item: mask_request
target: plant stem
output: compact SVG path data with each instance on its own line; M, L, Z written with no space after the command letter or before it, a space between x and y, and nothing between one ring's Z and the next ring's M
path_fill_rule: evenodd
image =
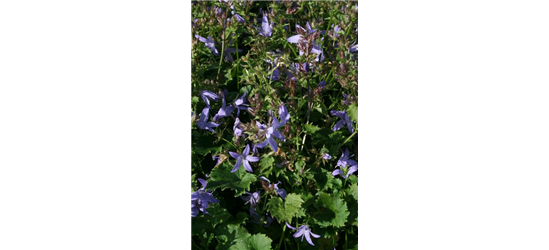
M283 231L281 237L281 238L277 247L277 250L279 250L281 245L282 245L282 242L284 238L285 228L286 230L286 226L284 223ZM285 245L285 242L284 243Z
M348 248L347 235L347 229L345 232L345 250L349 249Z
M224 56L225 42L225 31L226 19L223 19L223 24L222 41L222 48L219 63L217 75L217 81L219 82L220 73L222 61Z
M354 136L358 133L358 130L356 130L340 145L343 145L347 142Z

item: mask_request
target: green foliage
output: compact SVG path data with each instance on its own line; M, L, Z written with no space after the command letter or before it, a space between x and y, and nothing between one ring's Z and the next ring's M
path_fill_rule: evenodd
M345 1L229 1L194 1L191 6L192 18L191 87L192 133L191 149L192 193L201 188L198 178L207 180L206 194L220 202L208 204L207 215L201 211L192 220L192 249L335 249L357 249L358 213L358 172L346 179L332 174L345 148L355 155L352 159L358 161L358 52L350 52L351 47L358 44L357 23L358 17L357 2ZM297 34L296 25L306 28L308 22L316 32L306 39L310 47L317 46L322 50L322 61L316 51L300 52L300 45L286 41L289 37ZM307 225L322 238L313 238L314 247L291 236L296 232L287 228L283 231L285 221L295 226ZM235 173L230 173L237 161L233 153L242 154L246 146L250 146L249 156L260 157L258 162L249 162L253 172L247 172L242 165ZM334 132L334 126L341 120L329 111L346 111L356 131L352 133L345 126ZM246 94L240 112L228 110L227 116L214 118L222 108L223 96L227 107L234 106L237 99ZM257 27L261 27L263 11L273 27L270 37L261 36ZM283 126L273 128L275 118L282 123L279 110L283 105L291 117ZM275 152L269 144L261 148L256 146L268 140L267 130L279 148ZM200 93L205 90L217 95L206 104ZM196 36L211 38L212 43L203 43ZM259 196L259 200L251 202L249 198L252 192ZM234 14L242 16L245 22L239 22ZM214 45L218 53L214 54L208 46ZM203 124L211 124L213 132L205 128ZM334 35L334 25L342 29ZM234 135L241 128L242 136ZM209 111L207 117L203 117L204 111ZM240 127L235 127L237 117ZM196 207L199 201L192 201Z
M325 193L320 193L320 194L317 200L318 208L321 210L315 218L318 224L322 227L334 226L335 227L343 227L347 219L349 212L347 209L347 205L345 201L341 199L338 195L332 195Z
M290 222L293 217L295 217L303 201L299 195L291 193L287 195L285 201L278 197L275 197L270 200L268 206L268 210L273 216L273 217L278 219L279 221Z
M250 189L250 184L257 179L255 175L246 172L242 166L236 173L231 173L232 166L227 163L224 163L219 166L213 169L210 175L210 179L208 183L207 188L209 190L222 189L220 190L230 189L236 192L233 196L237 197L242 195Z

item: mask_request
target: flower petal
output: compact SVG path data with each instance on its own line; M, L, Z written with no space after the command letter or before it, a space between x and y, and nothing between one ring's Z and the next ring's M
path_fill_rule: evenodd
M201 183L202 187L200 190L204 190L207 184L206 180L202 179L203 178L198 178L198 181Z
M260 157L252 156L247 156L246 159L247 160L251 162L256 162L260 160Z
M301 227L293 236L294 238L298 238L298 237L302 236L305 230L304 231Z
M251 166L247 160L243 160L244 166L244 167L248 172L253 173L253 171L251 167Z
M338 175L342 175L342 173L341 169L337 169L333 171L332 174L334 176Z
M235 171L239 171L238 170L242 164L242 159L240 156L237 160L237 161L234 167L231 172L232 173L237 172Z
M288 222L286 222L286 226L291 229L296 230L296 228L291 226L292 225L288 224Z
M271 137L267 139L267 141L272 149L273 149L274 152L277 152L278 150L277 144L275 140L273 140L275 139Z
M333 131L337 131L341 129L344 125L345 124L344 120L342 120L338 121L335 125L334 124Z
M310 234L310 232L308 232L304 234L307 241L310 245L314 246L314 244L311 239Z
M356 165L354 166L352 166L349 168L347 173L346 176L348 179L348 176L354 173L358 170L358 166Z
M240 154L230 151L229 153L234 159L238 159L240 156Z
M292 43L298 43L302 38L303 40L303 36L298 34L299 35L296 35L292 36L287 39L287 42Z
M249 153L250 149L249 144L247 144L245 149L244 150L242 154L243 156L247 156Z
M315 237L316 238L320 238L321 236L313 233L311 232L310 231L311 236Z

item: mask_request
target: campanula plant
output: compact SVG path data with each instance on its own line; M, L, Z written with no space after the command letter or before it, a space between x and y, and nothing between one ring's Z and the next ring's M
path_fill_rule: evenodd
M246 1L218 0L214 1L194 1L191 5L191 83L191 218L192 225L191 249L277 249L305 250L310 249L358 249L358 124L358 1Z

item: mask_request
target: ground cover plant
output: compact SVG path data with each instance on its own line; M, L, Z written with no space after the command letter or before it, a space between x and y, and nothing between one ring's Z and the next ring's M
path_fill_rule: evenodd
M191 184L192 248L200 249L358 249L358 57L358 2L354 1L201 1L192 3L192 102L192 175Z

